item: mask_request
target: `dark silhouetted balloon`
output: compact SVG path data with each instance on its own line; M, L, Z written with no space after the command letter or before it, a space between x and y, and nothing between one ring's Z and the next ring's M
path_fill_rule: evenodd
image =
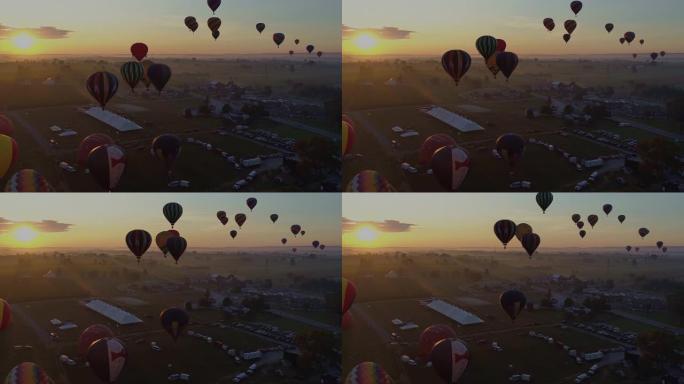
M612 212L613 208L611 204L604 204L602 208L605 214L608 215Z
M509 220L500 220L494 224L494 232L496 236L501 242L505 249L510 241L515 235L516 229L516 225L513 221Z
M427 361L434 346L434 345L442 340L447 339L456 338L456 332L450 326L443 324L435 324L437 325L432 325L424 329L419 336L418 347L418 356L422 361Z
M581 215L577 214L573 214L571 218L571 220L575 223L579 222L581 219Z
M171 225L172 229L175 224L181 217L183 213L183 208L179 203L173 202L165 204L162 210L164 216Z
M535 233L530 233L523 236L521 243L523 247L529 255L530 259L534 253L537 249L541 241L540 236Z
M273 36L273 40L275 44L279 47L283 43L285 39L285 35L282 33L274 33Z
M221 0L207 0L207 3L208 7L213 11L211 12L215 14L216 10L221 6Z
M121 68L121 74L124 81L128 84L132 91L133 91L140 81L144 79L145 73L144 66L139 62L132 61L123 64Z
M197 29L198 29L199 25L195 17L189 16L185 18L184 23L186 27L194 33Z
M172 255L177 265L179 260L184 253L187 247L187 242L184 237L179 236L175 236L168 239L166 245L169 252Z
M225 226L229 221L227 214L225 211L218 211L217 213L217 217L221 224Z
M543 213L547 212L546 211L551 205L553 201L553 194L550 192L539 192L536 196L536 201L539 207L542 209Z
M128 356L126 348L122 341L116 338L102 338L90 344L87 354L87 360L91 369L99 379L106 383L113 383L117 381L123 370L128 360Z
M266 27L267 26L263 23L257 23L256 26L257 31L261 34L265 29Z
M87 89L90 94L98 103L103 109L106 105L116 93L118 89L118 80L114 74L107 72L96 72L89 77L86 84Z
M164 64L152 64L147 71L147 75L150 81L157 91L161 93L171 78L172 74L170 67Z
M457 383L468 367L470 360L470 353L466 344L461 340L454 338L450 338L439 341L435 344L430 355L430 360L437 374L447 383L453 384Z
M573 11L576 16L581 11L583 7L583 3L580 1L572 1L570 5L571 10Z
M587 221L588 221L592 228L596 225L599 219L597 215L592 214L587 217Z
M442 67L446 72L454 81L457 85L469 70L471 66L471 56L466 52L462 50L452 50L445 53L442 57Z
M147 55L149 50L146 44L138 42L133 44L130 49L132 56L137 59L135 60L142 61Z
M519 134L508 133L510 134L505 134L499 137L496 142L496 149L499 154L507 159L510 166L515 167L523 155L525 147L525 141Z
M148 231L137 229L131 231L127 234L125 239L127 246L131 252L135 255L139 263L142 257L150 247L152 242L152 238Z
M626 216L624 215L620 215L618 216L618 220L621 224L622 223L626 220Z
M554 30L555 28L555 23L553 19L551 18L546 18L543 20L543 24L548 31L550 32Z
M189 323L190 319L188 313L183 310L179 308L168 308L161 312L160 317L160 322L163 329L171 336L174 341L177 341L178 338L182 333Z
M88 156L87 162L89 171L91 175L100 186L107 191L111 191L116 188L126 167L126 157L122 148L116 145L109 144L99 146L92 150Z
M509 290L500 295L500 304L502 308L511 319L515 320L524 308L527 302L526 296L521 292L517 290Z
M246 221L247 217L246 215L242 213L237 213L234 218L236 223L237 223L240 229L242 226Z
M246 203L250 210L251 211L256 207L257 203L257 199L252 197L247 199Z
M278 214L271 214L270 217L271 221L274 223L278 220L279 216Z
M100 339L105 338L110 338L115 336L113 332L110 328L105 325L101 324L94 324L85 329L80 335L78 341L78 352L81 357L86 357L89 348L92 343Z
M445 189L451 191L457 191L460 187L466 178L470 168L470 158L468 154L463 148L456 146L445 146L435 151L431 161L431 167L436 178Z
M152 143L152 152L156 158L162 160L169 175L181 151L181 141L178 136L171 134L163 134L155 138Z
M238 233L236 230L231 230L230 232L230 236L234 239L235 239Z

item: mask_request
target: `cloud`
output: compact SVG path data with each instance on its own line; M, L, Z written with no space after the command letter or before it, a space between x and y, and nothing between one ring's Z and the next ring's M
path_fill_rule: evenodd
M369 225L367 226L372 226L377 230L381 232L399 233L404 232L409 232L412 228L416 226L415 224L405 223L395 220L387 219L383 221L357 221L342 217L342 229L346 232L351 231L359 227Z
M16 28L0 24L0 39L3 39L19 33L27 33L38 39L61 39L68 38L73 31L61 29L53 26L30 27L24 28Z
M35 229L36 231L44 233L59 233L68 231L74 224L61 223L57 221L53 220L31 221L13 221L0 217L0 233L5 233L10 231L15 228L22 226L28 226Z
M370 34L382 39L389 40L395 40L410 39L415 32L416 31L405 30L395 27L369 28L356 28L344 25L342 27L342 35L343 39L351 38L358 34L365 33Z

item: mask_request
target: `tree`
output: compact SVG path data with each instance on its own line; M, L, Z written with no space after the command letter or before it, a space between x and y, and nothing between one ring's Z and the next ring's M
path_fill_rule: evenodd
M641 357L645 362L653 364L657 367L667 362L678 362L680 357L677 352L678 346L678 340L674 335L661 331L647 331L638 335L636 343L642 355Z
M680 290L674 293L667 296L668 309L679 317L679 321L680 327L684 327L684 290Z
M666 169L676 168L679 163L677 159L679 154L679 148L677 144L660 137L640 140L637 145L637 151L643 162L640 167L640 172L645 182L651 182L653 178L661 178Z

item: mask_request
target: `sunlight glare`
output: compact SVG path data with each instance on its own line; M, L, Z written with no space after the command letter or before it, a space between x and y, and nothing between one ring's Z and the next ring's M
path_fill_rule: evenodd
M373 48L377 45L377 39L372 36L368 34L361 34L354 39L355 44L359 49L364 50L369 50Z
M375 240L377 237L377 233L373 228L369 227L363 227L358 230L356 234L357 238L359 241L368 242Z
M34 229L27 226L22 226L15 229L13 233L15 240L21 243L26 243L31 241L35 239L38 235L38 234Z
M30 49L34 45L35 41L35 39L27 33L20 33L12 38L12 42L17 49L24 50Z

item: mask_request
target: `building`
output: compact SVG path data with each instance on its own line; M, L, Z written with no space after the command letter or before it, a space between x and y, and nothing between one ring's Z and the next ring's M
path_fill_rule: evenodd
M459 131L464 133L484 130L484 128L478 124L462 116L448 110L444 108L432 105L430 106L419 108L422 112L454 128Z
M142 323L143 321L129 312L98 299L94 299L83 303L86 307L106 317L120 325L129 325Z
M97 107L82 108L82 112L96 119L120 132L124 132L142 130L143 128L136 123L124 117L110 111Z
M426 306L431 309L455 321L461 325L472 325L484 323L484 321L477 316L443 300L436 299L429 302Z

